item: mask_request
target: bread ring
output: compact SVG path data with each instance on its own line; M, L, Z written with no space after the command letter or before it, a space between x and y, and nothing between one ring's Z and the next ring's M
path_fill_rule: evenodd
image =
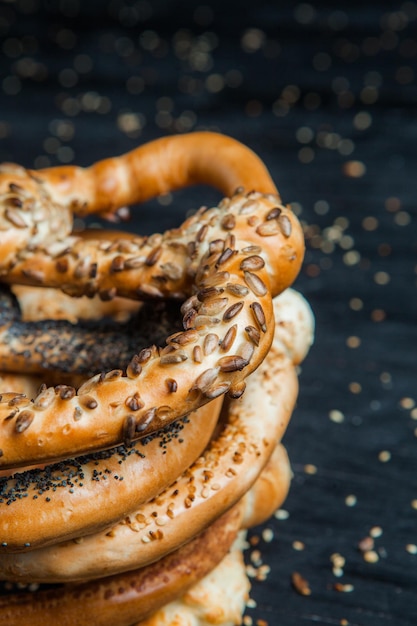
M216 567L177 599L163 606L149 617L134 626L204 626L235 626L240 623L249 597L250 585L242 552L246 546L246 533L242 531L229 552ZM283 446L279 443L267 465L254 485L244 497L244 517L242 521L242 528L247 528L260 524L272 515L274 511L282 505L286 497L291 477L291 470L287 454Z
M41 287L33 287L22 285L12 285L11 289L18 300L23 321L39 321L47 319L61 320L62 319L76 324L80 320L98 320L105 317L121 323L127 322L132 314L136 313L141 304L140 302L116 297L109 301L103 301L98 296L73 298L57 289ZM77 232L77 237L81 237L85 240L96 240L105 239L106 241L135 238L132 233L99 228L86 228Z
M143 303L129 320L122 324L108 320L81 320L76 324L64 320L48 319L36 321L22 321L17 299L3 287L0 291L0 370L6 371L34 373L51 372L56 377L59 372L70 374L75 373L91 376L102 371L109 371L117 368L126 369L133 355L149 345L163 346L166 337L181 330L182 326L177 308L171 303L163 301L152 305Z
M64 539L87 531L86 521L89 517L95 531L116 522L138 505L149 499L170 483L197 458L207 444L218 419L221 406L221 397L198 409L192 421L180 422L141 441L136 446L120 447L116 450L95 455L92 459L80 458L44 468L23 468L11 479L10 470L0 471L0 512L3 528L10 524L13 534L28 530L29 534L24 539L24 543L30 543L42 526L43 541ZM157 321L166 328L170 321L164 302L160 302L152 308L148 305L141 306L140 329L149 338L161 334L161 329L157 327ZM38 376L2 374L0 376L0 386L3 390L12 389L29 397L36 397L43 379ZM54 313L55 300L43 304L44 314L48 316ZM79 338L80 330L79 326L72 326L74 335ZM26 337L28 328L27 323L22 326ZM108 346L103 346L103 354L108 350ZM13 541L7 548L13 549ZM137 484L140 475L140 490ZM49 519L45 526L44 517Z
M77 585L71 585L35 592L9 594L0 598L0 625L9 626L50 626L57 624L65 626L130 626L135 621L146 617L161 606L179 596L220 562L235 539L240 526L242 512L239 506L227 513L189 543L163 559L143 569Z
M225 196L231 196L240 186L249 191L255 189L264 193L277 193L276 188L264 164L250 149L233 139L220 134L208 132L196 132L166 137L150 142L124 155L100 161L87 168L64 166L32 171L11 163L2 164L0 168L0 194L2 198L0 217L1 243L2 251L1 268L7 271L22 251L44 246L57 254L59 250L66 249L58 243L72 233L72 214L109 213L127 204L138 203L170 191L194 184L207 184L219 189Z
M245 546L245 534L242 530L229 552L223 559L218 566L194 585L179 598L162 607L149 617L135 624L134 626L214 626L235 626L242 623L242 618L249 599L250 583L246 570L243 554L243 550Z
M98 453L90 457L66 460L44 468L18 472L12 476L0 478L0 511L2 527L0 551L15 551L31 549L98 531L118 521L171 484L181 472L186 470L205 448L216 425L222 403L220 397L200 408L190 419L178 421L131 446L120 446L116 449Z
M135 511L112 529L84 537L81 542L72 541L19 554L3 554L0 563L0 576L15 580L52 582L88 579L143 566L162 557L200 532L244 495L259 476L284 432L294 407L298 388L297 375L292 361L290 344L281 342L278 336L261 366L248 378L246 392L240 400L231 401L228 411L228 420L222 431L197 461L178 478L173 485ZM299 331L306 345L310 345L312 330L312 314L306 302L292 290L286 297L286 306L279 307L280 296L273 301L277 311L276 327L280 326L279 310L283 317L292 317L288 309L294 300L300 322ZM25 515L27 500L16 503L21 506L14 522L19 537L24 537L26 532ZM45 529L37 526L32 531L44 539L49 523L45 521ZM12 526L14 520L7 517L7 527ZM285 489L289 479L285 479L284 486L277 489ZM91 516L84 514L86 524ZM10 516L6 507L4 515ZM298 328L292 327L297 335Z
M43 184L56 201L71 206L72 210L80 214L107 213L119 207L142 202L162 194L193 185L209 185L219 190L224 196L231 196L240 186L251 192L253 188L262 193L277 193L276 188L264 164L255 153L238 141L218 133L203 131L164 137L148 143L122 156L103 160L87 168L60 166L32 172Z
M219 244L218 237L222 211L213 209L188 220L187 231L191 224L207 230L210 242L200 241L202 257L195 269L193 288L196 292L183 306L185 331L170 339L166 349L160 353L146 349L127 367L127 374L110 380L101 377L90 379L71 398L63 400L58 394L49 394L47 406L43 395L30 402L23 401L11 411L8 397L0 402L2 454L0 464L4 467L59 458L69 453L78 454L116 445L129 433L135 439L158 429L220 394L230 391L237 393L247 375L257 367L269 348L273 331L271 294L287 285L294 277L293 269L299 266L302 256L302 235L300 226L291 229L296 235L284 234L276 221L281 215L286 216L289 224L298 222L288 209L278 209L269 197L248 198L238 195L229 205L228 215L236 214L235 227ZM126 399L138 393L144 406L132 415L125 403ZM176 380L175 395L167 389L167 378ZM96 428L107 432L100 440L92 438ZM273 230L267 236L262 227ZM74 415L88 418L74 421ZM27 428L15 427L23 421ZM62 437L63 431L71 436Z
M258 513L254 508L265 498L276 506L280 506L287 493L289 472L288 458L283 447L278 446L260 477L238 505L226 513L199 535L184 546L151 565L141 569L93 582L56 588L54 591L42 591L28 593L10 594L0 599L0 624L38 625L55 623L58 616L62 625L82 626L93 623L97 626L125 626L134 620L141 619L180 595L186 593L190 586L211 571L226 553L240 528L245 527L248 521L260 523ZM278 497L276 488L272 487L272 492L264 486L272 484L275 476L285 486ZM158 624L157 615L153 614L150 624ZM243 582L247 593L249 585L245 577ZM240 612L244 607L239 603ZM242 540L238 544L241 551ZM282 470L284 477L279 474Z
M177 599L160 608L148 618L139 622L134 626L214 626L235 626L240 623L249 597L250 585L243 556L246 533L242 531L229 552L216 567ZM248 528L263 523L282 505L286 497L292 474L287 454L283 445L279 444L255 484L244 496L244 515L241 528Z
M46 240L14 253L10 261L0 264L0 279L6 283L58 288L73 296L98 294L104 301L118 296L137 299L165 297L184 299L194 291L194 281L200 265L208 254L221 254L225 249L246 250L246 256L262 254L268 271L272 293L276 295L290 285L298 274L304 253L304 239L301 226L290 208L283 206L275 195L253 192L235 194L209 210L203 208L185 221L181 227L148 237L124 238L117 240L88 240L80 236L61 236L50 243ZM3 232L0 240L3 250Z

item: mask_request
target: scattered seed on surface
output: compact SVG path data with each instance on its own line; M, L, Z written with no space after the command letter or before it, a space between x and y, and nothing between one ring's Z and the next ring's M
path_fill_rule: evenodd
M274 517L279 520L284 520L288 519L290 515L288 511L284 509L279 509L275 512Z
M311 590L308 581L298 572L293 572L291 579L292 584L295 590L301 595L307 596L311 595Z
M375 563L379 561L379 556L377 552L373 550L369 550L365 552L364 552L363 556L364 560L368 563Z
M343 413L341 411L334 409L329 412L329 417L332 422L337 423L341 423L344 421L345 417Z
M355 495L351 494L347 496L346 495L345 502L346 506L352 507L356 505L357 503L357 498Z

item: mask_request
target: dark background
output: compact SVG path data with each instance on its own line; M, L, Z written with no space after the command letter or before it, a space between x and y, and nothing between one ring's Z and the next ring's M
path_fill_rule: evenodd
M291 203L305 226L307 249L304 267L295 285L311 303L317 323L315 344L301 370L299 403L285 438L294 469L294 481L283 511L251 536L270 572L264 581L253 581L252 600L244 621L259 626L300 626L312 624L370 626L403 626L417 624L417 402L416 385L417 308L416 211L417 183L417 2L183 2L163 1L22 0L0 3L1 63L0 114L0 159L38 168L63 163L87 165L100 158L116 155L163 134L209 128L234 136L256 150L269 167L285 202ZM134 210L130 227L143 234L177 225L187 210L217 200L216 192L201 189L178 193ZM299 572L309 583L311 595L300 595L291 584L292 573Z

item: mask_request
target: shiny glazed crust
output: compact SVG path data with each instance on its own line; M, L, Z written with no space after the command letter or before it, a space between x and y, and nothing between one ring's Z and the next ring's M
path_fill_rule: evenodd
M134 584L135 594L129 582L137 576L137 570L73 587L69 584L57 597L46 592L29 594L19 601L13 596L4 599L0 607L0 623L12 625L17 624L52 624L59 616L68 615L72 626L87 626L94 619L95 626L127 626L132 623L133 613L136 620L144 618L143 609L153 611L170 600L169 593L170 586L166 586L165 566L162 585L158 576L151 576L152 568L162 564L159 559L143 570L145 590L148 584L157 585L155 604L150 608L139 592L139 600L136 592L140 588ZM233 401L229 409L229 415L238 419L240 414L258 410L260 397L268 397L268 411L275 414L284 401L283 392L286 387L276 387L276 371L272 365L282 358L277 372L286 370L291 362L288 356L292 351L289 347L287 332L285 343L277 336L273 347L261 367L248 379L248 389L240 400ZM264 510L259 516L259 503L269 499L273 507L280 505L288 488L290 473L288 460L282 445L270 450L265 472L255 484L255 491L246 493L238 509L239 526L261 522L272 510ZM307 304L301 308L302 299L295 292L286 293L285 309L291 300L297 303L297 318L305 340L305 351L311 342L313 322L311 312ZM174 576L175 597L186 593L186 587ZM185 524L192 523L193 506L187 506L188 516ZM42 550L15 556L19 559L26 556L32 558ZM83 546L88 552L87 537L75 546ZM67 568L67 553L61 562L60 568ZM295 317L288 313L281 312L282 319ZM177 564L181 565L184 561L175 559L175 551L170 553ZM151 512L159 502L158 497L151 504ZM137 540L140 541L140 530L136 530ZM206 519L204 527L210 524L210 519ZM282 487L276 488L277 478ZM158 527L165 531L166 524ZM157 612L153 619L159 620ZM277 328L281 322L278 316ZM174 514L175 521L176 510L171 509ZM73 613L78 606L78 614ZM279 311L279 298L276 307ZM162 620L163 612L158 615ZM158 624L157 620L149 624ZM82 599L88 597L87 603ZM77 599L74 603L74 592ZM157 542L163 540L162 535ZM124 614L128 616L124 622ZM242 405L247 405L244 411Z
M146 568L78 585L66 586L55 590L5 596L0 596L0 624L10 626L51 626L57 624L62 626L129 626L135 621L146 617L163 605L178 597L217 565L228 551L238 533L242 513L239 506L226 514L189 543L163 559Z
M162 431L156 433L149 442L142 440L130 447L120 446L115 450L77 459L69 459L45 468L18 472L11 477L0 478L1 552L26 550L66 540L105 529L133 511L169 485L198 458L208 443L217 423L223 399L219 398L200 408L185 421L181 420Z
M195 133L155 141L124 156L99 162L89 168L63 167L35 172L7 164L0 168L0 242L2 249L0 280L8 284L58 288L71 296L97 297L110 302L117 298L142 299L175 298L182 301L183 331L167 337L165 348L149 347L135 354L126 369L112 370L83 381L50 387L31 397L12 391L0 393L0 466L12 473L14 468L92 453L123 444L127 447L160 431L227 394L227 419L200 457L179 475L176 469L172 487L164 488L149 480L155 491L133 510L117 514L119 521L103 530L104 521L86 506L82 528L68 532L64 520L76 501L64 500L56 521L65 534L53 533L48 513L49 497L40 489L40 503L31 528L33 542L22 539L25 510L7 503L12 512L6 522L1 565L13 580L66 581L60 589L21 596L11 595L0 602L0 623L117 626L130 626L182 594L222 559L241 526L263 520L286 494L290 477L288 458L279 443L294 407L298 386L295 364L303 358L311 339L311 322L303 341L291 342L291 334L301 326L303 314L290 313L275 336L273 297L286 290L298 274L305 250L301 225L288 207L284 207L263 163L249 150L233 140L213 133ZM72 214L115 213L119 207L198 182L213 185L229 197L212 209L201 209L177 229L148 237L85 238L72 233ZM132 472L132 481L140 491L136 472ZM272 505L259 506L268 497Z
M194 133L153 141L126 155L103 161L85 169L72 166L33 172L7 163L0 168L0 242L2 249L0 276L4 282L58 288L71 295L98 295L105 301L119 296L132 298L167 297L190 298L183 304L184 332L169 338L163 351L145 350L134 356L124 375L113 372L85 381L78 389L50 389L31 400L4 393L0 399L0 467L11 468L95 451L148 435L223 393L240 394L245 379L263 360L271 341L272 310L271 297L283 291L295 279L303 259L304 241L301 226L291 210L281 204L272 180L260 159L239 142L215 133ZM230 196L239 187L246 187L246 193L237 193L210 210L201 209L179 228L152 237L93 239L72 235L72 213L109 212L129 202L137 202L163 192L198 183L212 184ZM130 398L139 398L137 411L129 410Z
M218 565L208 574L194 585L179 598L160 608L150 617L135 624L134 626L236 626L242 623L242 617L249 597L250 585L243 556L243 550L245 546L245 534L242 530L229 552Z
M135 568L157 560L198 534L226 510L238 502L255 482L267 463L285 431L296 401L298 382L287 331L285 344L277 336L271 349L257 371L248 378L245 393L240 399L230 401L227 407L227 421L220 432L194 464L177 477L172 485L131 513L113 528L75 540L18 554L3 554L0 563L0 572L3 577L18 580L44 582L82 580ZM277 311L276 324L277 329L285 318L298 317L298 326L287 327L297 333L297 342L304 343L306 352L312 336L312 314L306 302L295 292L286 295L285 306L280 306L280 296L273 301ZM278 494L288 488L287 462L281 450L281 467L278 471L277 486L265 486L271 498L275 488ZM50 525L45 521L45 531L37 524L38 541L42 541ZM23 503L19 518L22 536L24 532ZM93 510L87 519L85 523L94 522ZM48 511L47 506L40 503L40 510ZM266 518L260 509L259 520ZM290 307L293 301L295 305L292 316ZM258 521L248 519L248 525Z
M243 541L242 533L236 538L239 529L263 521L263 516L271 514L285 499L289 485L290 469L287 455L283 446L279 445L264 470L251 489L238 504L224 514L199 535L182 547L150 565L130 572L79 585L69 585L51 592L44 591L10 595L0 599L0 624L36 626L40 624L53 625L58 618L60 624L76 626L128 626L133 620L144 619L146 624L158 626L164 624L169 616L175 615L179 626L183 626L181 619L192 619L196 626L204 626L206 618L209 623L227 625L226 617L232 615L237 624L243 611L249 588L242 557ZM258 506L265 498L268 503L259 517ZM231 576L222 589L219 585L227 573ZM277 490L274 481L278 476L280 486Z
M225 214L215 208L191 218L195 235L203 229L209 235L207 241L203 238L199 245L201 256L194 270L193 295L183 304L184 332L168 339L166 348L161 352L145 350L135 357L125 375L91 378L71 394L66 392L64 399L61 393L50 390L31 401L7 396L1 398L0 406L2 453L0 465L6 468L34 462L42 462L117 445L128 437L133 440L160 428L225 392L238 393L245 378L259 365L269 348L273 332L272 293L283 290L296 277L302 257L302 234L295 217L286 209L281 209L277 218L277 206L270 198L237 196L230 204L230 215L235 214L234 229L218 231ZM295 228L284 234L277 220L284 215ZM141 408L133 413L128 407L129 397L140 396ZM176 390L173 394L167 384L167 379L176 381ZM98 430L101 438L94 438L93 433Z

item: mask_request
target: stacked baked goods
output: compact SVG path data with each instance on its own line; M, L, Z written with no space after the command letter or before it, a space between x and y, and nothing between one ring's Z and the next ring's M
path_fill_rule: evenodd
M306 355L313 336L313 315L303 296L290 288L301 267L305 245L301 225L289 207L283 205L266 167L252 151L230 138L215 133L199 132L156 140L125 155L84 168L69 166L32 171L7 163L0 168L1 321L0 334L0 575L5 593L0 597L0 624L98 626L240 624L249 588L242 557L243 531L266 520L286 497L292 472L281 440L296 403L298 387L297 366ZM189 185L202 183L217 187L225 197L216 207L203 207L175 229L146 237L108 230L73 233L73 215L103 214L108 216L125 206Z

